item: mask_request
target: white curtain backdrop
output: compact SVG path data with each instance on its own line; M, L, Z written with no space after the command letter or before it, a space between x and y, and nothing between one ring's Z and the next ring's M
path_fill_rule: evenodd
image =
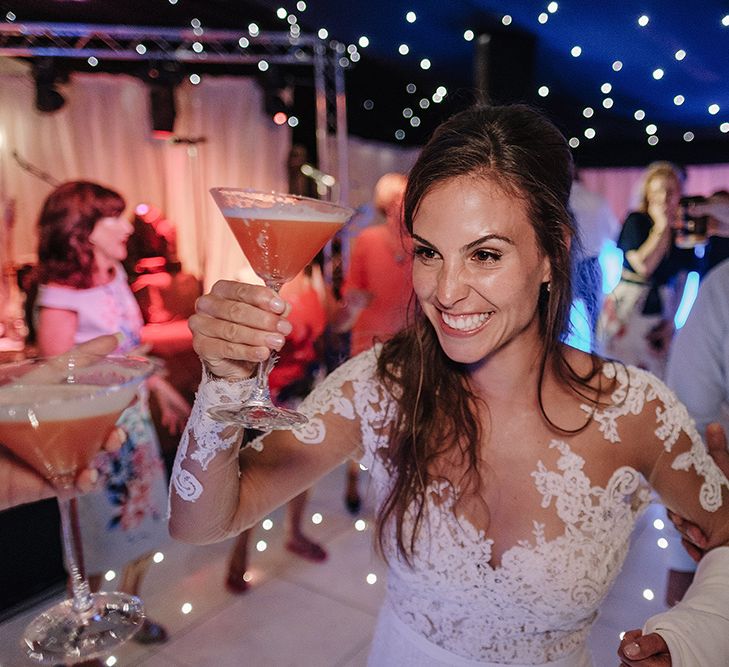
M275 126L263 113L262 92L252 80L233 77L205 77L197 87L185 81L176 91L177 113L175 136L184 139L204 139L195 146L152 139L147 87L138 79L121 75L76 75L61 89L67 102L59 112L44 115L34 108L34 83L25 64L0 57L0 264L6 262L2 222L4 206L10 200L16 204L13 258L14 262L34 261L36 241L35 225L40 206L52 187L20 168L13 158L13 152L60 181L86 178L107 184L124 195L130 207L145 201L159 206L178 229L178 253L186 271L204 277L207 287L217 279L238 277L247 263L207 191L212 186L225 185L287 190L286 159L292 142L289 128ZM388 171L408 172L419 150L349 138L349 203L364 210L355 227L371 223L374 214L367 208L376 179ZM584 185L606 197L621 221L634 206L642 169L638 168L581 169ZM729 165L687 166L686 194L706 194L729 187Z
M235 276L246 261L207 191L214 185L236 185L278 190L287 188L286 160L291 142L289 128L275 126L262 112L262 93L253 81L241 78L207 77L197 86L185 83L176 90L177 112L176 137L205 139L195 146L152 139L147 88L139 79L117 75L76 75L61 89L67 101L63 108L54 114L42 114L35 109L33 80L25 71L0 72L0 202L15 201L14 259L19 262L35 260L36 219L44 198L53 188L20 168L12 156L13 152L60 181L79 179L96 180L121 192L131 208L142 202L157 204L177 227L178 253L186 270L204 277L208 285L218 278Z

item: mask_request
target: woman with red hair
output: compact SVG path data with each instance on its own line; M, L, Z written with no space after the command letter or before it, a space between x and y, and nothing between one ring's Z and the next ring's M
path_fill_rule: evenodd
M37 334L40 353L47 356L63 353L75 345L104 334L121 334L117 354L129 353L141 344L142 315L131 291L121 262L127 257L127 241L133 227L122 215L126 202L117 192L95 183L73 180L60 186L46 199L39 218L39 289L37 301ZM150 555L166 538L166 481L157 438L151 419L145 394L142 400L125 411L118 423L129 435L120 450L102 463L102 490L78 499L79 518L83 529L83 561L93 587L99 588L102 573L110 569L124 568L118 588L136 595L151 560ZM147 389L154 391L160 404L163 424L173 431L178 430L190 409L187 403L163 378L156 375L147 380ZM143 642L157 642L166 640L166 631L159 625L148 620L136 638Z

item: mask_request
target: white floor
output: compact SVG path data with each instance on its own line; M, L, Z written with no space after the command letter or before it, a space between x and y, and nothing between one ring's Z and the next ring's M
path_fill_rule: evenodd
M283 547L281 509L271 516L274 526L268 532L259 527L252 544L264 539L267 545L264 551L252 550L252 588L241 597L226 592L223 584L231 542L204 547L195 547L172 542L163 549L164 557L148 574L142 592L149 615L166 626L170 632L169 642L149 648L130 641L106 660L106 664L121 667L237 667L241 666L354 667L364 666L384 583L384 567L372 550L371 507L366 503L361 515L368 527L361 532L343 506L344 470L337 470L315 487L309 506L309 515L321 514L322 522L308 525L307 532L326 546L330 556L324 564L311 564L288 553ZM606 601L590 638L596 667L617 665L616 651L622 630L640 627L644 619L664 608L665 578L665 553L657 544L662 532L653 525L654 519L664 516L661 507L651 507L636 533L628 561L613 592ZM0 667L24 667L33 664L23 656L19 641L24 625L34 616L61 596L48 599L0 624Z

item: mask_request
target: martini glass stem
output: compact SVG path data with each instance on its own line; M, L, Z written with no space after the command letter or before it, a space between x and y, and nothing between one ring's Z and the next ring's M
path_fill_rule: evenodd
M73 600L72 605L75 612L81 614L89 610L92 605L92 601L89 584L81 569L78 556L80 547L80 541L78 533L74 528L74 519L76 515L75 499L59 494L58 501L61 522L62 542L64 554L73 592Z
M259 403L270 403L270 392L268 378L277 358L276 353L272 351L268 359L258 364L256 379L256 384L252 392L249 400ZM283 283L266 280L266 285L278 294Z

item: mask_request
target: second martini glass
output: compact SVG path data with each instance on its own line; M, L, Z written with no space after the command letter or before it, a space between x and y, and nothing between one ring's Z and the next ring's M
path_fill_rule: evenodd
M105 655L135 634L140 628L145 617L140 598L117 592L91 593L87 581L78 565L78 536L72 525L72 504L76 476L98 453L121 413L133 401L138 386L153 370L153 364L146 359L120 358L70 353L62 357L34 360L0 367L0 442L49 481L56 490L61 520L63 552L74 596L47 610L29 624L23 638L27 654L31 659L44 664L73 663Z
M349 219L353 213L352 209L332 203L294 195L246 189L217 187L210 191L253 270L269 287L278 292L282 285L294 278ZM216 419L260 430L288 429L304 423L308 419L298 412L278 407L271 402L268 375L277 357L272 353L268 360L259 364L254 388L246 403L232 406L219 406L211 409L210 414Z

